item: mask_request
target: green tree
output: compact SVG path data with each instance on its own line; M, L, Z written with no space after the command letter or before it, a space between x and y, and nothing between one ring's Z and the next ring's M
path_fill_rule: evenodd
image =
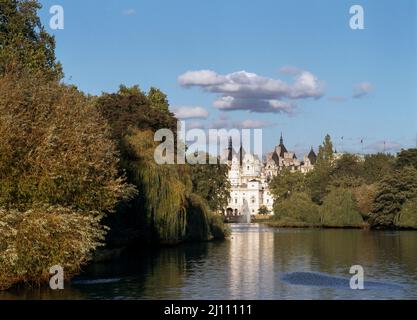
M55 42L54 37L48 34L45 30L36 12L42 7L37 0L0 0L0 76L10 72L19 73L24 72L24 70L37 74L41 73L51 79L61 79L63 76L61 64L56 61L54 49L55 49Z
M417 170L413 167L404 167L403 169L395 171L391 174L385 177L378 185L376 194L372 210L369 221L374 228L379 228L394 227L394 219L401 209L403 204L408 200L417 197Z
M327 194L329 185L331 181L332 165L333 165L334 155L333 146L330 135L326 135L323 144L319 148L318 156L317 161L313 170L307 174L306 179L306 185L313 201L318 204L321 204L323 197Z
M277 173L277 175L270 181L269 186L271 192L274 197L275 201L282 201L288 198L295 192L301 192L305 191L305 175L298 171L292 173L289 169L285 169Z
M230 183L228 177L228 169L227 165L221 164L206 164L204 165L196 164L191 166L191 175L193 187L193 192L197 194L207 201L210 209L215 212L224 210L228 203L230 196ZM209 159L208 154L206 159Z
M320 208L321 222L323 226L328 227L361 227L364 225L362 217L358 210L357 206L356 201L351 191L347 189L335 188L324 198L323 204Z
M317 158L317 161L320 162L324 161L327 162L332 162L334 158L334 151L333 144L331 138L329 134L328 133L325 137L323 144L319 146L319 150Z
M105 93L96 99L96 105L99 111L102 115L109 123L112 129L113 135L116 141L121 142L123 137L127 134L130 128L135 128L143 130L149 130L156 131L163 128L167 128L176 134L177 120L173 114L166 110L162 110L155 107L151 107L151 103L150 99L138 86L128 87L121 85L118 93ZM152 95L155 96L159 90L154 89ZM155 97L153 97L153 103L155 103Z
M298 227L305 227L320 226L320 218L318 209L319 207L311 201L310 197L306 193L300 192L295 192L291 197L279 202L274 203L274 216L272 224L277 226Z
M398 154L396 163L396 167L401 169L407 166L412 166L417 169L417 149L410 149L406 150L403 150Z
M163 112L169 112L169 103L167 97L167 95L157 88L151 87L151 88L148 93L148 98L150 105L150 107Z
M413 198L413 199L408 200L402 207L395 218L395 226L402 228L410 228L417 229L417 198Z
M395 159L392 155L382 154L384 153L377 153L379 154L366 155L365 160L363 164L363 177L368 184L372 184L382 180L384 176L391 173L394 167Z
M265 205L261 205L258 211L259 216L260 215L266 215L270 214L270 212L266 206Z

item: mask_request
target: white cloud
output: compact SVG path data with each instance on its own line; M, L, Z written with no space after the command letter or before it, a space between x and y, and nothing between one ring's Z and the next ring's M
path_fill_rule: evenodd
M324 95L324 84L315 76L311 73L307 71L293 69L294 75L294 83L290 85L279 79L263 77L253 73L242 71L221 75L211 70L189 71L178 77L178 82L185 87L199 87L208 92L220 95L214 103L214 107L225 111L238 110L248 110L255 112L287 113L292 111L296 107L295 103L287 101L310 98L318 99Z
M352 97L356 99L362 98L369 95L373 90L373 86L371 83L367 82L363 82L356 84L354 88L354 93Z
M187 130L196 129L205 129L205 124L200 121L186 121L185 126Z
M193 107L188 107L184 106L182 107L178 107L173 109L173 111L175 115L178 119L206 119L209 115L208 111L204 108L199 106Z
M256 129L265 128L271 126L272 124L268 121L256 120L249 119L245 120L238 122L235 123L235 127L239 129Z

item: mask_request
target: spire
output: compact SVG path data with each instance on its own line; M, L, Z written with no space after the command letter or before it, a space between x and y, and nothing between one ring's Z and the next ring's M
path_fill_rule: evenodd
M284 158L285 153L289 152L288 151L285 146L284 143L283 135L281 131L280 143L279 145L280 149L279 156L282 158Z
M239 154L240 152L240 166L244 165L243 164L243 146L241 142L240 150Z
M228 155L228 161L232 161L233 159L233 146L232 137L229 137Z

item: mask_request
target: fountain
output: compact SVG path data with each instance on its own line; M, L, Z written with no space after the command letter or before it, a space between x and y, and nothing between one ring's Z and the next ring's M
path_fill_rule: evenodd
M241 210L241 222L244 223L251 223L251 214L250 212L248 203L246 199L245 200L244 198L243 203Z

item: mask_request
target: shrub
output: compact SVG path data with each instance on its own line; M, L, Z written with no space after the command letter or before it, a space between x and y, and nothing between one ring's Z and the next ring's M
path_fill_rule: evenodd
M396 171L391 174L386 176L378 185L370 217L370 222L373 228L380 228L393 227L395 218L400 211L404 203L408 200L417 197L417 169L409 166Z
M330 227L359 227L363 226L363 219L358 211L356 203L353 195L351 191L347 189L333 189L324 199L323 205L320 207L320 211L321 221L323 226Z
M294 227L303 226L320 226L320 219L318 211L318 206L312 202L309 196L305 193L300 192L296 192L289 198L275 204L274 209L275 215L273 220L273 224L279 224L282 226Z
M404 228L410 228L417 229L417 197L406 202L403 206L401 210L397 215L395 219L395 224L397 227Z
M63 267L67 279L80 271L81 266L89 260L93 251L99 246L105 235L105 228L100 225L101 214L97 212L83 212L61 207L37 206L36 208L23 212L15 210L0 209L0 290L6 289L15 284L22 283L40 284L49 280L49 270L52 266L59 265Z
M12 76L0 77L0 133L1 137L0 148L0 206L17 208L21 210L27 210L35 203L44 203L90 211L111 211L120 198L129 193L123 180L119 177L117 152L114 144L110 138L110 131L105 121L86 97L74 88L28 76L22 79Z

